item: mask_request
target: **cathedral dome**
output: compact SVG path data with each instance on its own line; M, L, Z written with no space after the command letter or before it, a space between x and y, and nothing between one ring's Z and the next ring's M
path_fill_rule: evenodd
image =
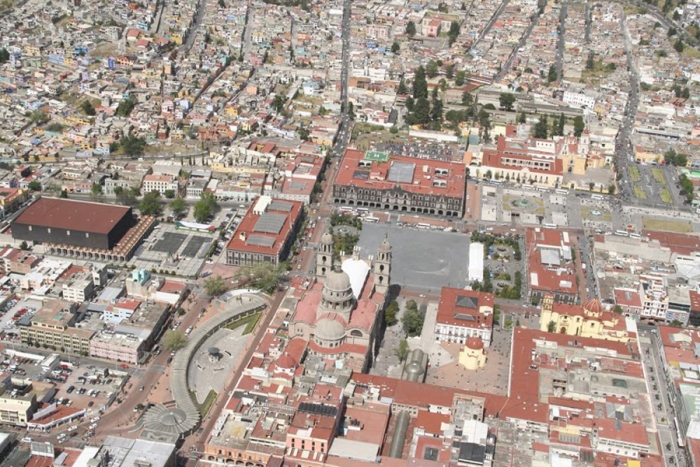
M584 310L597 315L603 312L603 306L599 299L593 298L595 299L588 300L583 306Z
M321 319L316 323L314 333L317 339L324 341L337 341L343 338L345 334L345 327L339 320L327 317Z
M324 287L329 290L335 292L343 292L351 289L351 283L350 278L347 273L343 271L339 268L335 268L327 274L324 284Z

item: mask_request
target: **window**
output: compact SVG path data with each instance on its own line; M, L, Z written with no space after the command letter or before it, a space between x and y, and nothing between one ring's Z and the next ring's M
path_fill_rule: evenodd
M71 234L69 230L67 230L66 233L66 235L70 236L70 234Z
M51 228L47 228L47 233L51 234L49 233L51 233Z
M89 234L87 231L85 234L86 239L87 238L89 238Z

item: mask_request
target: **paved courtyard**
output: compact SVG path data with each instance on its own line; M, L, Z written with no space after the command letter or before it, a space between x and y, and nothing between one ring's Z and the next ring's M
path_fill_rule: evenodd
M455 287L463 287L467 285L469 240L467 236L459 233L426 230L377 224L364 224L359 243L364 257L375 254L386 233L393 248L393 257L391 282L409 288L429 292L436 292L444 285Z
M210 391L220 392L240 355L243 351L250 335L242 335L246 326L242 325L233 330L223 328L218 330L201 345L190 364L188 371L188 384L194 392L199 403L203 403ZM219 351L219 361L212 361L209 356L209 350L215 346Z

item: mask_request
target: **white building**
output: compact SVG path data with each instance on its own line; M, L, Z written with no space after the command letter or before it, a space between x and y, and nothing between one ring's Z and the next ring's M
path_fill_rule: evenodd
M468 278L468 283L472 283L475 281L483 282L484 264L484 245L481 243L470 243L469 255Z
M152 174L144 177L142 192L144 195L153 191L157 191L162 195L164 195L166 191L171 190L178 194L178 186L177 177L170 175L158 175Z
M573 107L581 108L585 108L592 109L595 105L596 100L593 96L586 94L582 92L575 92L565 91L563 97L563 102Z

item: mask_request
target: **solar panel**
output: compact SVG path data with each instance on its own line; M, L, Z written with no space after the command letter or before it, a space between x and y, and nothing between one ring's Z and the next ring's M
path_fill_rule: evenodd
M292 210L293 206L292 204L284 201L276 200L269 204L269 210L276 211L289 212Z
M252 235L247 238L246 244L252 246L260 246L270 248L275 244L275 237L270 237L259 235Z
M472 309L478 309L478 297L473 297L458 295L456 301L456 306Z
M305 402L300 404L299 411L320 415L335 417L337 414L337 408L333 406Z
M266 233L278 235L279 234L286 220L286 216L282 214L277 214L268 212L261 215L254 227L253 231L256 232Z
M412 163L400 162L394 162L389 171L388 180L397 183L412 183L415 169L416 165Z
M369 172L364 170L355 170L353 174L353 178L355 179L359 179L366 180L369 178Z

